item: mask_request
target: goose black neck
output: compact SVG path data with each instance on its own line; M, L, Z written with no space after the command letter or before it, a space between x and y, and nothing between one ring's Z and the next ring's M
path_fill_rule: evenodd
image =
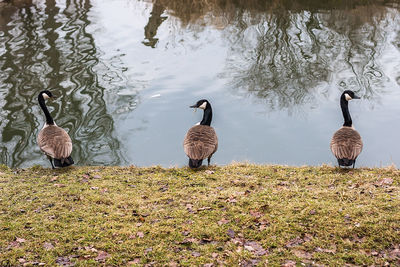
M38 98L38 100L39 104L45 115L46 119L46 124L51 125L55 124L54 123L53 119L50 114L45 103L44 97L43 97L41 93Z
M211 125L212 117L212 109L210 104L208 102L206 109L204 111L203 118L201 122L200 121L200 125L206 125L210 126Z
M342 96L340 103L344 120L344 122L343 126L352 127L352 120L349 111L348 106L348 102L349 101L345 100L344 96Z

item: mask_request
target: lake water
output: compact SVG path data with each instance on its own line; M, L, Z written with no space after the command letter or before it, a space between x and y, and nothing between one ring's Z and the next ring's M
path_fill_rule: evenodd
M49 89L60 98L47 104L56 122L68 131L74 143L72 155L77 165L92 165L183 166L188 163L182 145L184 135L191 126L201 120L202 112L194 112L188 107L204 97L211 102L214 113L212 124L219 136L219 148L211 163L221 165L241 160L256 163L302 165L337 164L329 148L330 136L344 123L338 102L341 92L347 89L355 90L363 99L350 102L350 110L354 125L363 138L364 147L356 166L372 166L400 165L400 6L394 3L361 5L363 1L327 1L292 1L288 7L281 1L188 1L166 0L157 1L113 0L69 1L36 1L16 6L0 3L0 125L1 141L0 162L11 167L27 167L37 164L49 167L49 163L37 146L36 137L45 120L37 102L37 94L44 89Z

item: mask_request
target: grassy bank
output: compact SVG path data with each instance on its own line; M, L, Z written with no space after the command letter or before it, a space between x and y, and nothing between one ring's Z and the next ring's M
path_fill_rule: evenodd
M59 170L44 169L39 167L23 170L0 169L0 266L14 265L62 265L66 266L109 265L144 265L165 266L195 265L216 266L220 265L243 266L262 265L281 266L292 266L296 264L337 266L350 265L400 265L400 171L395 169L369 169L341 170L331 167L291 167L238 164L222 167L212 167L195 172L185 168L77 167Z

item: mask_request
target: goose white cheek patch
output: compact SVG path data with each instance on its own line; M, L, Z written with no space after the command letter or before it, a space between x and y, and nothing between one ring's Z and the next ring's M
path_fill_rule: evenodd
M45 93L41 94L43 95L44 99L49 99L50 97Z
M345 98L347 101L352 100L352 97L346 93L345 96Z
M203 104L199 106L199 108L204 109L206 109L207 103L208 102L204 102Z

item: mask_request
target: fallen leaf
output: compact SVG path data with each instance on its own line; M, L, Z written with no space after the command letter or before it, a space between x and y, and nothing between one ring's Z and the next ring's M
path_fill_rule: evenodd
M295 249L297 250L292 250L292 251L296 257L304 259L310 259L312 258L312 254L306 251L302 250L299 250Z
M137 232L136 236L137 234L137 237L142 238L144 237L144 233L142 232Z
M217 222L219 226L220 225L226 224L230 222L231 221L224 218L221 219L221 220Z
M290 240L286 245L287 248L291 248L299 245L303 243L304 243L304 239L300 238L301 237L297 237L295 238Z
M147 254L153 250L150 246L148 249L147 247L144 251L145 254Z
M18 238L17 236L16 241L16 242L21 243L27 242L26 241L26 239L22 238Z
M192 256L197 257L201 256L202 255L198 252L194 252L196 251L192 252Z
M58 178L58 176L53 176L55 177L52 177L50 181L53 182L57 180Z
M214 174L214 171L210 170L206 170L205 173L210 174Z
M260 218L263 214L260 212L251 210L250 212L250 216L251 215L256 218Z
M96 179L100 179L102 177L99 175L94 175L93 178Z
M336 247L334 244L333 248L329 249L320 248L320 247L315 248L315 250L316 252L329 253L333 254L336 253Z
M235 237L235 233L232 229L228 229L227 234L230 238L234 238Z
M92 186L94 187L90 187L90 189L94 190L98 190L100 188L98 187Z
M262 256L266 254L267 252L261 245L254 241L249 241L244 244L244 248L249 251L251 251L254 255L258 256Z
M58 188L65 187L65 184L54 184L55 187L60 187Z
M45 242L43 245L43 246L46 250L50 250L54 249L54 246L49 242Z
M129 261L128 264L129 265L139 264L140 262L140 258L136 258L132 261Z
M202 208L198 208L197 211L211 210L211 207L200 207Z
M74 264L70 261L70 257L66 256L61 256L57 258L56 261L57 264L63 266L74 266Z
M291 260L288 260L280 266L285 267L294 267L296 266L296 262Z
M374 183L375 186L379 186L390 185L393 183L393 179L391 178L384 178Z
M109 258L111 255L104 251L100 251L98 255L95 259L97 261L105 261L105 259Z

